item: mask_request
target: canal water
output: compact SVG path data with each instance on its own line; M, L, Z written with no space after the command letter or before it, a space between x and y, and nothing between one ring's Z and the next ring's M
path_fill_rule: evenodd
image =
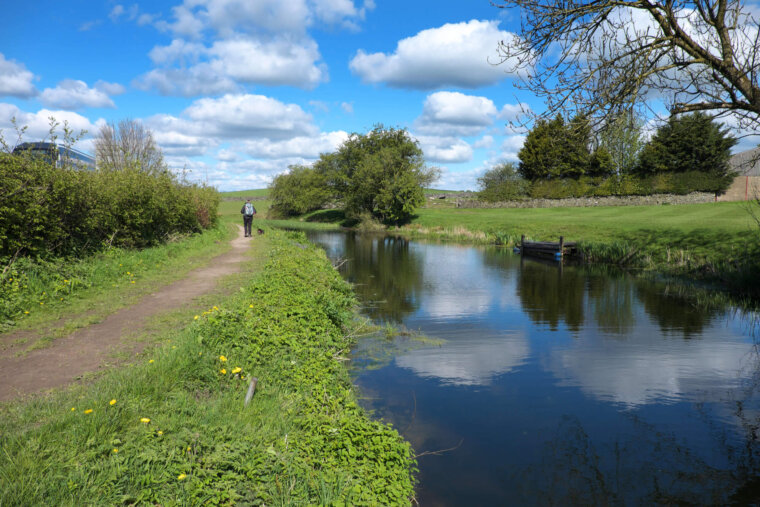
M366 315L390 331L360 341L353 353L354 380L365 406L378 418L393 424L412 444L419 457L418 499L421 505L538 505L747 504L760 499L760 456L757 438L760 430L760 362L751 319L736 312L699 309L671 294L666 285L636 280L628 276L521 259L506 249L415 242L400 238L317 232L308 235L334 259L345 259L340 272L354 285ZM390 326L410 331L394 336Z

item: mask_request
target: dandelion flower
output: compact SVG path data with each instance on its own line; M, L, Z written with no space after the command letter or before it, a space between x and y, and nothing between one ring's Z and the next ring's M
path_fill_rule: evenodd
M249 308L253 308L253 304L251 304L250 303Z
M117 401L116 399L112 399L109 403L111 406L115 405Z
M187 452L190 452L192 448L190 447L192 446L188 446L187 448Z
M133 280L130 282L133 284L137 283Z
M28 314L31 312L27 311L24 311L24 314Z
M194 320L198 320L199 319L199 315L195 315L194 318Z
M154 363L154 359L150 359L148 362L150 363L148 364L153 363Z
M73 406L71 409L72 412L76 410L75 406L74 408Z
M163 435L163 431L159 430L157 433L158 436L162 436Z
M182 473L177 476L178 481L179 479L180 481L185 479L186 478L186 474Z
M140 419L140 422L147 424L150 423L150 419L144 417Z
M113 451L113 453L118 453L118 448L114 448Z
M226 362L227 360L227 358L223 355L222 354L219 358L220 362Z
M235 367L232 371L231 369L231 373L234 374L240 373L242 370L242 368L240 367Z
M200 353L197 355L202 356L202 352L198 352Z
M226 369L221 369L220 372L221 374L225 374L227 373Z
M93 412L93 409L86 409L84 412L84 414L89 414Z

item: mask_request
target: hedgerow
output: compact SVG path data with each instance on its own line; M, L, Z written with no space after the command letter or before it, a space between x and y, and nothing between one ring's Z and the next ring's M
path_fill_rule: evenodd
M14 154L0 151L0 259L5 261L22 256L45 258L79 256L101 249L104 245L137 248L155 245L163 241L172 234L198 232L215 224L219 198L215 189L181 182L169 171L149 174L136 167L115 171L84 171L67 168L56 168L42 158L25 153Z
M111 373L87 388L0 410L0 504L17 505L129 504L202 505L409 505L412 501L415 463L410 446L387 424L370 420L357 403L344 362L352 341L348 334L356 302L349 287L334 270L322 251L306 244L304 236L273 232L266 237L275 245L262 273L230 300L196 317L191 327L134 367ZM251 375L258 378L256 393L248 407L243 402Z

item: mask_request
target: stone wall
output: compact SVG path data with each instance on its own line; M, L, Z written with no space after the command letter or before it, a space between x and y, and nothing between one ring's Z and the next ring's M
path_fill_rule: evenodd
M712 193L695 192L687 195L659 194L644 196L620 196L590 197L555 199L531 199L520 201L514 201L498 203L491 203L483 202L473 199L456 198L456 207L461 208L536 208L569 207L616 206L676 204L688 204L714 202L716 196Z

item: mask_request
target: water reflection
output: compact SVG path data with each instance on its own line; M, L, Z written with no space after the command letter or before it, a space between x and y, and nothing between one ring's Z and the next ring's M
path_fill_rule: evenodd
M370 237L353 234L340 235L344 240L341 254L347 261L341 268L342 273L352 283L359 298L365 305L367 315L376 320L389 321L399 323L408 315L417 309L415 294L421 289L424 272L422 262L411 248L407 239L383 236Z
M400 239L318 234L311 238L325 246L331 256L351 259L343 268L374 319L395 321L444 342L440 344L394 348L394 357L373 369L360 369L354 378L366 398L363 404L381 418L394 424L420 453L455 448L447 453L425 455L420 459L420 505L571 505L672 503L703 504L751 503L760 500L760 460L757 441L760 430L760 361L747 327L725 312L698 310L668 292L667 287L630 278L626 275L523 260L504 250L418 243ZM354 351L357 365L370 364L362 356L373 347L363 346Z

